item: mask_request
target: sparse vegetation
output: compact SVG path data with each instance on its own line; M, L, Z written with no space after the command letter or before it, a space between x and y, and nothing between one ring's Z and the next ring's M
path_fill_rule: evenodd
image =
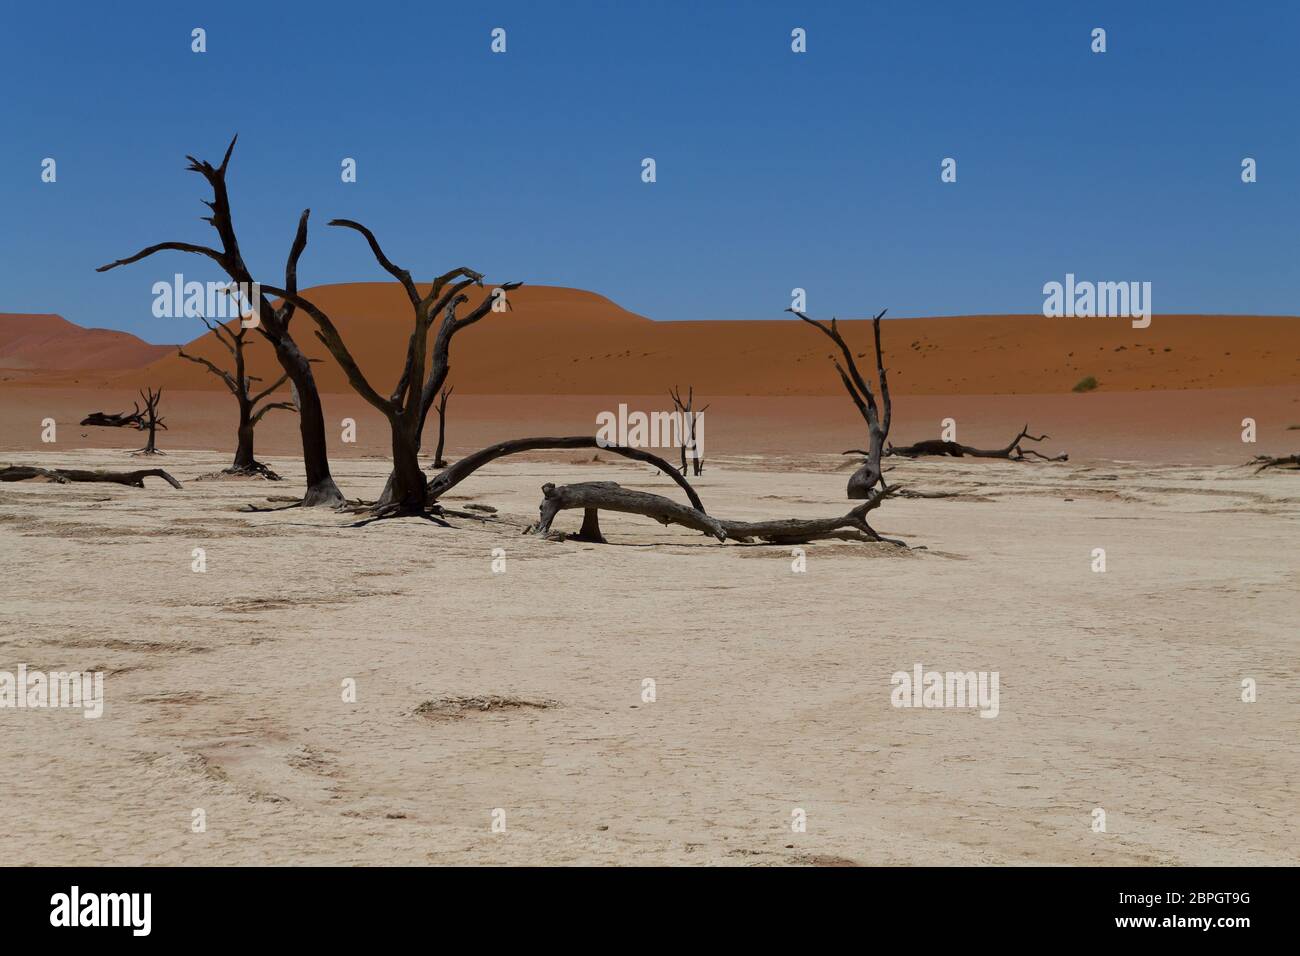
M1098 388L1099 384L1098 380L1093 376L1087 376L1079 381L1072 389L1073 392L1078 393L1090 392Z

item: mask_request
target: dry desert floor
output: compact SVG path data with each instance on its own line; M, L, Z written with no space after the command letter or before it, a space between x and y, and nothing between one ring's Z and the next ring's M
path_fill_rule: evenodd
M120 450L9 453L12 462L70 467L165 467L185 485L0 484L0 669L104 671L106 708L99 720L65 710L0 710L0 746L10 770L0 793L0 830L9 864L1294 864L1300 861L1297 611L1300 607L1300 476L1227 465L902 461L894 482L959 498L886 501L872 522L917 549L839 541L808 544L803 574L790 547L726 544L630 515L602 515L608 546L524 537L545 481L607 480L675 496L675 486L641 465L566 452L498 462L456 489L446 504L497 508L443 527L414 518L348 528L353 518L323 510L240 511L301 489L301 470L277 461L288 481L196 480L228 463L227 453L175 451L145 464ZM832 455L714 459L696 484L709 511L733 518L840 515L848 463ZM999 713L891 707L891 675L920 663L928 670L999 672ZM387 472L383 459L339 460L335 472L348 495L374 498ZM1256 681L1258 701L1242 702L1244 679ZM192 571L193 548L205 549L206 572ZM1093 572L1093 549L1105 548L1106 572ZM1093 832L1094 809L1106 811L1106 832ZM579 515L567 512L555 526L575 531Z

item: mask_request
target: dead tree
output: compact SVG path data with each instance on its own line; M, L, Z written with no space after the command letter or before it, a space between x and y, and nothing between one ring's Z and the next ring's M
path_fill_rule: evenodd
M157 412L162 390L161 388L155 392L151 387L139 393L146 406L141 410L139 403L134 402L134 412L109 414L102 412L93 412L79 423L84 426L127 427L149 432L145 447L134 454L163 454L156 449L156 430L160 428L167 431L167 426Z
M297 307L291 297L281 296L283 303L278 309L260 291L254 303L257 329L273 346L278 361L292 383L297 396L307 488L301 504L335 506L345 502L333 479L329 467L322 404L309 362L290 333L290 323ZM171 241L149 246L130 256L99 267L100 272L139 261L161 251L178 251L205 256L218 264L233 282L246 289L256 289L255 280L243 259L233 223L225 175L237 137L230 142L219 167L190 156L188 169L202 175L213 191L213 200L203 200L213 214L203 218L218 233L220 249L191 243ZM297 291L297 264L306 246L309 210L304 210L286 263L285 290L292 296Z
M880 322L886 310L882 310L873 319L874 340L881 404L878 408L873 391L858 369L853 352L840 333L835 318L827 325L793 309L786 309L802 320L818 329L835 343L843 359L843 364L832 356L835 367L847 392L867 424L869 441L868 450L857 452L865 456L864 464L848 479L847 498L857 500L868 498L878 485L882 490L888 489L882 474L881 458L890 427L892 415L892 406L881 345Z
M31 466L7 466L0 469L0 482L14 482L43 478L56 483L85 482L113 483L140 488L145 487L143 479L147 477L157 477L164 480L173 487L178 489L182 487L176 479L162 469L147 469L128 472L114 472L68 469L48 469Z
M436 396L445 383L449 370L451 340L457 332L483 318L498 300L497 292L489 295L462 319L455 316L455 307L469 299L462 293L471 286L482 286L483 274L461 266L434 279L427 295L421 295L409 272L390 261L371 230L356 221L339 219L330 221L329 225L352 229L363 235L380 266L400 282L412 307L414 319L403 370L392 392L385 398L366 379L329 316L319 307L292 290L263 286L265 291L301 308L317 323L316 335L339 363L354 390L389 421L393 453L393 469L389 482L374 510L381 515L422 513L426 506L427 481L418 461L424 422ZM430 328L438 315L444 316L434 337L427 381L425 375ZM509 281L500 286L501 293L517 288L522 283Z
M697 443L697 420L708 409L708 404L696 412L693 408L693 386L688 386L688 397L683 401L679 389L675 386L669 393L681 423L682 434L681 457L681 474L686 474L689 448L693 476L699 477L703 470L702 452Z
M443 458L445 443L446 411L448 401L451 394L454 390L454 386L447 386L441 390L436 407L438 418L438 437L433 464L433 468L445 468L448 464Z
M234 364L233 372L221 368L209 360L178 350L179 356L204 367L221 380L236 399L239 412L237 447L232 465L223 470L223 474L242 476L262 476L270 480L280 480L280 476L255 458L254 449L255 427L268 412L277 409L295 409L294 402L268 402L260 408L256 407L289 380L286 371L271 386L252 394L252 384L261 379L247 374L245 362L245 337L248 330L241 320L235 322L233 331L219 323L213 324L205 317L199 316L216 338L231 354Z
M584 525L575 539L604 543L597 516L600 509L651 517L663 524L675 524L705 533L722 542L729 540L747 542L757 539L774 544L796 544L824 538L862 538L902 545L899 541L882 537L866 522L866 515L893 491L877 488L872 491L865 502L844 515L826 519L784 519L750 522L721 519L659 495L626 489L614 482L586 482L563 486L544 484L539 522L530 530L537 535L550 535L552 521L561 510L584 509Z
M1021 449L1021 441L1037 442L1049 439L1049 435L1031 436L1027 423L1006 447L998 449L980 449L950 441L936 439L923 441L909 446L888 446L884 454L904 457L937 456L988 458L1024 461L1029 455L1044 461L1068 461L1068 454L1064 453L1051 457L1044 455L1033 449Z

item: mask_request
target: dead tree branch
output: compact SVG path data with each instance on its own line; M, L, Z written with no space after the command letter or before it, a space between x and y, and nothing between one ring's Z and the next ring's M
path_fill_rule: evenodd
M642 449L601 443L596 437L589 436L533 437L508 440L479 450L459 460L429 480L428 489L429 503L433 503L482 467L499 458L528 451L586 448L594 448L653 465L677 483L681 487L696 510L703 513L705 509L698 495L683 475L672 465L660 457Z
M14 482L42 478L48 479L56 483L81 482L93 482L112 483L141 488L145 488L143 479L147 477L159 477L178 490L183 486L166 471L161 469L148 469L125 472L113 472L67 469L48 469L32 466L8 466L0 469L0 482Z
M1031 455L1040 460L1053 462L1068 461L1068 454L1064 453L1053 457L1044 455L1034 449L1022 449L1021 444L1024 440L1037 442L1049 439L1049 435L1034 436L1029 433L1029 427L1027 423L1006 447L998 449L980 449L950 441L936 439L923 441L909 446L888 446L884 454L912 458L923 456L938 456L988 458L1024 461Z
M882 538L866 521L866 515L894 492L876 488L863 504L844 515L825 519L780 519L752 522L720 519L662 496L626 489L614 482L586 482L563 486L544 484L539 523L532 528L532 533L542 535L550 534L552 521L561 510L584 509L584 523L578 539L603 542L597 516L601 509L650 517L664 524L675 524L710 535L720 541L750 542L757 539L774 544L796 544L824 538L844 537L846 531L859 533L868 539L902 545L900 541Z

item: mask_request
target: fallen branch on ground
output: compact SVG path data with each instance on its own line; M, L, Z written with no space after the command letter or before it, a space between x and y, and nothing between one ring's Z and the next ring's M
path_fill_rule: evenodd
M1285 470L1300 470L1300 454L1290 456L1274 457L1263 455L1257 456L1249 463L1258 465L1255 471L1256 474L1269 468L1276 467Z
M113 483L135 487L144 488L144 477L159 477L178 490L183 486L164 469L147 469L128 472L114 472L60 469L46 469L33 466L8 466L0 469L0 481L12 482L43 478L49 479L57 483L80 482L90 482Z
M711 535L719 541L747 542L757 539L774 544L797 544L821 538L842 537L845 530L860 532L872 541L884 541L905 547L903 542L881 537L866 521L866 514L895 492L876 488L866 501L845 515L823 519L780 519L752 522L719 519L659 495L626 489L613 482L587 482L561 486L548 483L544 485L539 521L530 532L542 536L549 535L553 519L560 511L581 508L585 511L582 529L573 539L604 543L597 515L600 509L647 516L665 524L675 524Z
M980 449L955 442L936 439L923 441L907 446L888 446L884 454L905 457L936 456L992 458L1022 461L1029 455L1044 461L1068 461L1068 454L1064 453L1054 457L1044 455L1033 449L1021 449L1021 441L1039 442L1048 439L1049 435L1031 436L1027 424L1006 447L999 449ZM861 454L857 449L843 454Z

